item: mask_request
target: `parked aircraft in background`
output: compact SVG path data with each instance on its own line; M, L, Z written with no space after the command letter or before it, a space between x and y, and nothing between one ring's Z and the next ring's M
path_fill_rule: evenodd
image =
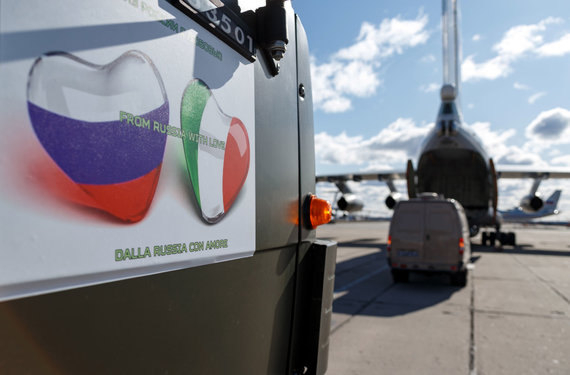
M527 212L520 207L516 207L512 209L504 211L499 211L502 217L504 222L527 222L535 219L553 215L559 214L557 207L561 194L561 190L556 190L544 203L543 207L539 210L535 212Z
M411 160L407 161L407 170L383 173L361 173L317 176L316 182L328 181L336 184L342 195L337 204L339 209L350 212L361 210L365 203L347 187L346 181L378 180L385 181L391 192L384 202L391 210L402 197L395 187L393 181L397 179L407 179L408 197L413 198L424 192L435 192L447 198L454 198L464 206L469 223L471 236L476 236L481 227L491 227L495 230L484 234L484 240L488 239L492 246L497 239L503 244L515 245L515 233L504 233L500 231L502 219L497 209L498 193L497 178L533 178L534 182L530 191L520 202L520 206L524 212L536 213L545 205L537 191L541 181L550 178L570 178L570 169L531 170L495 168L494 162L488 155L480 139L463 125L463 117L459 104L460 68L460 47L457 21L458 13L456 0L443 0L442 15L443 57L443 85L440 92L441 103L435 124L424 140L421 146L416 171Z

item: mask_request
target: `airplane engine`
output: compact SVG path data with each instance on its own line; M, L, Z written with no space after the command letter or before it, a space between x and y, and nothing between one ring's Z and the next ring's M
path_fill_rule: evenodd
M539 195L535 194L536 195L528 195L522 198L521 203L520 201L520 206L524 211L529 212L535 212L541 209L542 208L544 203L542 199Z
M364 204L358 197L353 194L345 194L338 200L337 205L340 210L351 212L356 211L362 210L361 209L363 208Z
M397 203L401 200L401 194L396 192L393 192L385 199L385 203L386 205L389 209L393 209Z

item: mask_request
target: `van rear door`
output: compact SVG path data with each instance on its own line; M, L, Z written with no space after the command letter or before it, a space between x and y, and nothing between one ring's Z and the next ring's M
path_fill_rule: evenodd
M458 248L460 233L459 223L456 212L453 205L448 202L436 202L425 204L424 223L425 223L424 236L425 240L424 247L423 261L429 264L443 264L456 263L458 260Z
M392 226L391 230L392 236L392 246L393 252L391 256L394 262L399 263L417 262L421 258L424 234L423 227L424 209L424 205L413 202L400 202L398 209L394 212L395 217L392 220Z

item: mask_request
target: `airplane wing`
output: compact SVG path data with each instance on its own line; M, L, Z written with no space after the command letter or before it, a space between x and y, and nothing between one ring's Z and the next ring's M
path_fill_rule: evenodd
M316 182L329 182L334 183L338 182L355 181L357 182L362 181L369 181L373 180L378 181L385 181L402 179L406 179L406 171L402 172L391 172L359 173L355 173L335 175L322 175L316 177Z
M362 208L363 203L354 196L351 190L346 184L347 181L382 181L388 186L390 193L385 201L387 207L392 209L402 196L397 190L394 184L393 180L407 180L408 195L411 199L417 196L414 179L414 172L411 160L408 160L407 171L389 171L377 172L355 173L332 175L320 175L316 177L316 182L327 182L334 183L347 200L356 202L351 206L347 204L347 207L355 207ZM497 211L498 190L497 185L497 179L502 178L511 178L515 179L530 178L535 179L529 193L522 199L520 205L526 211L531 212L535 212L543 206L543 201L537 191L541 181L548 179L563 179L570 178L570 168L564 167L549 167L542 170L525 167L509 166L499 166L495 169L494 165L490 159L492 171L494 178L494 194L493 211Z
M349 174L316 176L316 182L329 182L334 183L343 195L336 205L340 208L338 209L349 211L359 211L364 205L364 203L352 193L351 189L346 185L346 181L354 181L358 182L363 181L380 181L385 182L391 192L386 199L385 203L388 208L392 209L401 198L401 194L397 190L392 180L406 179L406 172L378 172L376 173L361 173Z
M570 168L560 167L549 167L548 170L530 169L527 167L503 166L497 165L497 178L540 178L544 179L551 178L559 178L561 179L570 178ZM374 180L381 181L406 179L406 171L386 171L382 172L376 172L354 173L331 175L320 175L316 177L316 182L338 182L355 181L357 182Z
M522 178L545 179L553 178L554 179L563 179L570 178L570 168L564 168L550 167L546 170L531 169L527 167L499 166L497 166L497 178Z
M543 180L551 178L554 179L563 179L570 178L570 168L558 167L549 167L548 170L530 169L527 167L501 166L497 166L497 178L513 179L530 178ZM320 175L316 177L316 182L329 182L333 183L351 181L359 182L362 181L385 181L402 180L407 178L407 171L386 171L382 172L376 172L354 173L331 175Z

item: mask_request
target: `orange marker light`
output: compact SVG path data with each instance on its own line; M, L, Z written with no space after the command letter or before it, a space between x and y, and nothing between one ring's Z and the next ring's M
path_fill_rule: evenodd
M459 241L459 254L461 255L465 254L464 253L465 246L463 238L460 238Z
M391 252L391 248L392 240L390 235L388 236L387 245L387 252Z
M309 206L309 220L311 228L314 229L318 226L324 224L329 223L331 219L332 215L332 209L331 204L327 201L323 199L317 198L314 194L309 197L310 201Z

